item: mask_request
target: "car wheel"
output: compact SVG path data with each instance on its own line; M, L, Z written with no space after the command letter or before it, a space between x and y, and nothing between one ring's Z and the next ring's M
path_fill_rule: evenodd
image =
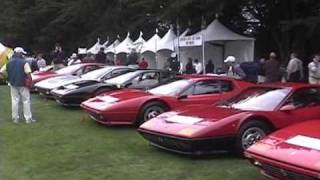
M241 127L237 136L236 143L236 150L238 155L243 156L243 152L252 145L256 143L258 141L262 139L268 134L270 133L271 129L267 124L261 121L256 120L252 120L248 122L247 122L241 126Z
M151 119L157 116L166 111L168 111L168 107L162 103L160 102L151 102L146 104L145 104L141 110L138 117L137 124L136 122L137 126L138 126Z

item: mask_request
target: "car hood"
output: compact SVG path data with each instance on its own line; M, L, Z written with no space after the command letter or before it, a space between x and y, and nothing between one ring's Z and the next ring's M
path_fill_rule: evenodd
M60 76L47 79L39 82L40 83L35 84L35 86L39 88L50 89L54 89L61 86L75 82L79 80L80 78L76 76L67 75L65 76Z
M212 132L211 135L221 136L222 135L227 135L221 127L225 126L231 122L239 120L248 113L233 109L223 108L216 107L212 105L201 105L201 107L192 107L188 106L184 108L187 110L181 110L164 113L155 118L148 121L141 125L139 131L148 131L156 133L164 134L172 136L177 136L187 138L198 138L207 137L209 132Z
M102 94L96 97L102 96L106 96L104 95L111 96L120 100L120 101L125 100L136 98L147 96L151 96L152 95L142 90L130 89L121 89L123 90L119 90L114 92L109 92Z
M176 112L177 115L191 117L195 117L200 118L206 121L211 121L211 122L220 120L221 119L234 115L235 115L242 112L242 111L234 109L226 108L221 108L214 105L200 105L202 106L196 105L191 105L178 109Z
M309 121L299 124L294 125L276 132L272 134L263 140L250 147L250 148L246 151L253 154L257 154L264 157L285 163L300 167L309 169L311 170L320 171L320 120L315 121Z

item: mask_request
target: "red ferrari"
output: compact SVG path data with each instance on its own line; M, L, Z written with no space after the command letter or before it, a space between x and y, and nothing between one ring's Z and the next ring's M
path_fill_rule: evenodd
M86 73L99 68L103 67L103 64L93 63L87 63L85 64L78 64L66 67L56 71L49 71L37 72L33 74L32 75L32 81L33 85L40 81L54 77L66 75L74 75L78 76L82 74Z
M225 77L203 76L195 77L189 76L191 77L184 78L165 85L160 86L147 91L127 89L115 91L109 93L105 93L90 99L82 103L81 106L85 111L87 111L94 120L100 123L108 125L139 125L148 120L164 112L172 109L190 104L211 104L217 101L228 98L243 89L253 85L252 84L244 81L231 79Z
M320 175L320 120L312 120L287 127L272 134L247 149L245 154L255 166L261 169L261 173L265 176L274 179L292 180L293 179L304 179L308 180L315 179L319 179Z
M204 105L197 107L185 107L179 110L165 113L141 125L139 131L145 139L149 140L151 144L164 149L187 154L197 154L210 153L216 151L236 150L239 155L243 155L243 151L274 130L302 121L320 118L320 86L316 86L305 84L298 84L288 83L284 84L263 85L252 87L245 90L224 102L220 102L214 105Z

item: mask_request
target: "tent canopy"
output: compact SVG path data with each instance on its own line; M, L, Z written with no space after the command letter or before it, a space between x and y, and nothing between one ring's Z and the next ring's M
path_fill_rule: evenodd
M207 26L207 28L195 34L196 35L202 35L204 43L204 56L203 58L202 48L201 46L195 47L181 47L180 49L181 55L180 53L181 60L185 66L186 62L187 64L187 59L190 57L194 59L198 59L205 63L210 59L212 60L216 68L223 68L224 66L223 60L228 56L232 56L236 57L236 58L239 63L244 62L253 61L254 57L254 38L250 38L236 33L230 30L222 24L217 19Z
M120 43L120 42L117 38L114 42L105 49L105 53L115 53L115 49Z
M157 35L159 34L156 34L151 38L142 46L141 53L144 53L148 51L155 53L158 49L157 46L158 42L162 39Z
M100 39L98 38L97 42L90 48L87 50L87 53L97 54L99 51L101 47L103 47L102 43L101 45L100 43Z
M143 34L140 30L140 33L139 38L135 41L133 43L133 47L131 47L137 51L135 52L141 52L141 50L143 46L146 42L143 37Z
M115 48L115 52L116 54L123 53L130 53L131 51L132 45L133 47L133 42L130 38L130 33L128 33L125 39L116 47Z
M172 27L168 31L160 41L158 41L157 50L157 51L166 50L174 51L174 41L177 37L174 32Z
M207 28L197 33L198 34L204 35L204 40L205 42L216 41L227 41L244 40L251 41L255 39L251 38L250 38L236 33L230 30L221 23L219 23L221 22L217 19L207 26Z

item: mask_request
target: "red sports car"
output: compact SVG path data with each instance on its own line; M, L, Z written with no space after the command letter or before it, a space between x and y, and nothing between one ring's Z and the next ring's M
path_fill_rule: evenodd
M33 85L40 81L54 77L66 75L73 75L78 76L93 70L100 68L104 66L103 64L93 63L87 63L83 64L78 64L66 67L56 71L49 71L37 72L33 74L32 75L32 79Z
M145 91L129 89L120 90L115 92L101 94L82 103L81 107L90 114L93 119L100 123L108 125L139 125L148 120L164 112L172 109L190 104L211 104L217 101L227 98L252 85L252 84L244 81L231 79L225 77L203 76L196 77L191 76L174 82L154 88L148 91Z
M239 155L243 155L243 151L256 142L264 137L269 133L277 129L302 121L320 118L320 86L316 86L305 84L298 84L289 83L283 84L263 85L249 88L224 102L220 102L214 105L202 105L198 107L185 107L179 110L165 113L141 125L139 131L142 135L154 145L158 147L177 152L189 154L194 154L209 153L215 151L223 151L235 149Z
M320 120L312 120L287 127L272 134L248 148L245 154L255 166L259 167L263 175L272 179L280 179L287 180L304 179L308 180L315 179L319 179L320 175Z

